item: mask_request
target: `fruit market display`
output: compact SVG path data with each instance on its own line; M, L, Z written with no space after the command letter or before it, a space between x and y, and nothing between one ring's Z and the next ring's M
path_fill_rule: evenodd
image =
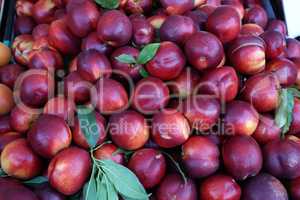
M275 19L270 19L260 0L17 0L14 27L14 40L0 45L0 200L240 200L300 200L300 90L300 41L288 37L285 22Z

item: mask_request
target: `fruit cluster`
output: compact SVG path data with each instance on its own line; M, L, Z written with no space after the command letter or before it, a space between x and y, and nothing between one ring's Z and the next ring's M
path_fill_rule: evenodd
M300 85L300 42L288 37L284 22L269 18L260 0L16 0L15 38L11 45L11 50L0 42L0 200L63 200L67 199L88 200L240 200L300 200Z

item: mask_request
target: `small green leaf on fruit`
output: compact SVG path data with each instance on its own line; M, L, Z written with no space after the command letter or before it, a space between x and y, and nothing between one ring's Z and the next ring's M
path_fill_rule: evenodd
M119 0L96 0L94 1L102 7L106 9L115 9L119 7Z
M40 176L36 177L30 180L24 181L23 183L28 186L34 186L39 185L45 183L49 182L47 181L49 180L45 177L43 176Z
M122 54L114 58L120 62L128 64L136 64L136 62L135 58L131 55L126 54Z
M292 118L294 105L294 96L292 91L288 89L283 89L281 90L280 99L280 104L276 111L275 119L276 125L282 129L282 134L284 135L289 129L292 122Z
M93 167L91 175L89 182L85 184L83 191L83 194L84 200L97 200L97 189L95 175L97 171L97 169L95 165L93 165Z
M147 194L144 188L137 178L134 173L129 170L129 169L110 160L100 160L101 167L103 171L118 193L120 193L125 200L129 199L136 200L147 200L149 199Z
M77 110L79 125L90 147L90 148L94 148L96 145L100 135L99 131L99 127L96 121L95 115L94 111L90 108L86 106L79 106L78 105Z
M137 62L139 64L145 64L151 60L156 54L160 46L160 43L151 43L153 44L149 44L144 47L141 51L138 57Z
M144 78L145 78L149 77L149 73L143 68L142 67L139 71L140 75Z

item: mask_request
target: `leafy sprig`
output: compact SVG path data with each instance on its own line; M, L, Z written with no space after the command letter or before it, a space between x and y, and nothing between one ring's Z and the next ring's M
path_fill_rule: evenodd
M119 0L96 0L94 1L102 7L106 9L114 9L118 8L120 3L119 4Z

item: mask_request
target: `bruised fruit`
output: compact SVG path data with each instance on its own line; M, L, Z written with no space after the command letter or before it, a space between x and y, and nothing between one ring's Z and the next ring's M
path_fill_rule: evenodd
M262 167L263 162L262 153L259 146L255 140L251 137L247 136L234 136L224 142L222 149L222 155L225 167L228 173L232 175L236 180L244 180L249 177L257 175L260 171Z
M48 167L47 175L49 180L50 185L55 189L61 193L67 195L72 195L79 191L87 180L90 174L91 168L91 160L88 152L82 149L75 147L71 147L64 150L55 156L51 161Z
M101 160L110 159L119 164L122 165L125 163L125 157L123 152L119 151L118 147L113 144L104 144L102 145L94 151L93 156L94 154L95 158Z
M241 189L240 187L235 181L232 177L224 175L215 175L206 179L201 183L200 188L200 194L199 196L201 200L239 200L241 196Z
M64 119L54 115L42 114L36 121L32 126L27 135L28 140L32 148L40 155L46 158L51 158L55 155L60 151L70 146L72 137L70 129L64 120Z
M42 169L42 161L39 157L31 148L28 143L25 139L18 139L11 142L5 146L1 154L1 167L6 174L13 177L24 180L30 179L40 174L40 173Z
M170 148L178 146L182 144L189 138L190 132L190 128L188 120L185 118L183 114L175 110L166 110L158 113L153 116L152 123L152 137L155 142L155 143L164 148Z
M200 136L194 136L189 139L182 147L182 157L183 163L186 169L190 176L194 178L200 178L208 176L212 174L218 170L219 166L219 159L220 153L217 145L207 138Z
M186 183L184 181L180 175L176 174L172 174L166 176L159 186L156 192L156 199L159 200L172 200L176 199L193 200L197 200L197 190L195 184L192 179L188 179Z
M149 131L147 123L145 118L140 114L136 112L131 110L127 110L119 113L112 114L109 120L109 129L111 137L114 143L118 145L120 147L129 150L133 150L137 149L141 147L146 143L149 138Z
M138 150L134 153L130 159L128 164L128 168L132 170L137 176L145 188L151 188L159 184L163 178L166 172L166 162L164 157L162 153L154 149L146 148Z

